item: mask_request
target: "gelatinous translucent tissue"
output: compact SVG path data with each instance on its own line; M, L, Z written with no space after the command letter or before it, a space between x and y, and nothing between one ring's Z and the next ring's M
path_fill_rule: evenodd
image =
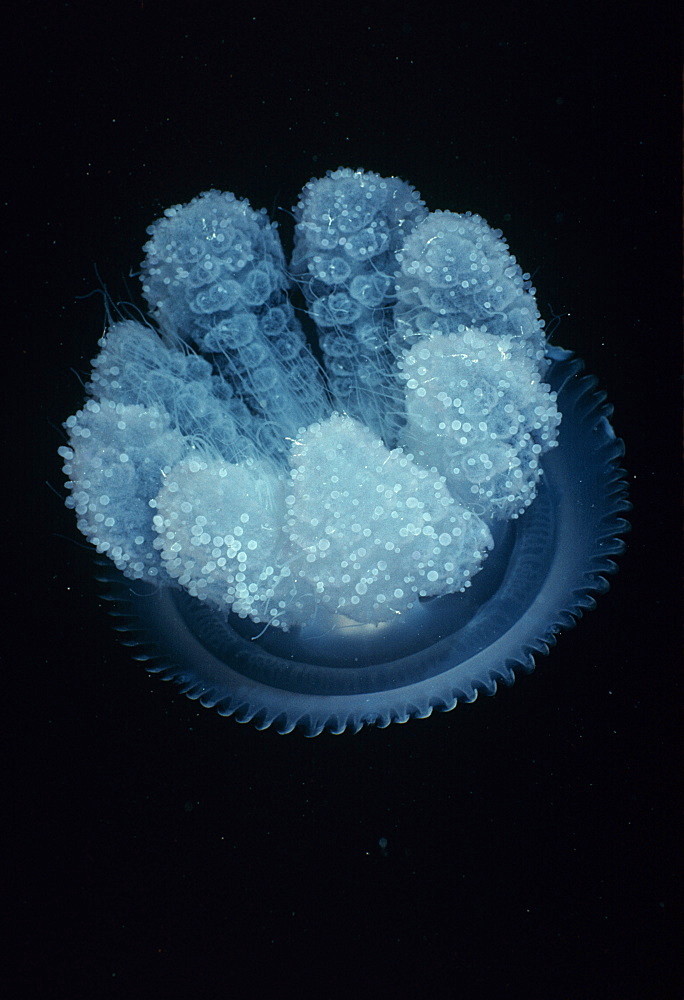
M131 581L146 581L181 603L200 601L227 630L246 622L245 643L276 633L291 650L260 655L315 660L349 638L377 643L415 620L419 610L438 598L462 608L442 631L453 637L474 615L465 596L487 564L505 560L540 490L565 417L552 376L567 355L547 345L533 287L498 232L477 215L427 211L417 192L402 180L342 168L306 185L296 210L295 248L288 268L274 224L235 195L209 190L151 225L141 277L151 322L114 322L100 342L83 409L66 421L70 444L60 450L80 531ZM235 686L210 679L197 667L198 696L229 711L272 722L284 712L231 701ZM313 732L382 720L380 708L341 721L338 705L334 721L302 722L305 713L279 724L283 731L298 723ZM303 294L310 327L305 334L288 291L295 283ZM423 647L414 636L407 649L425 652L441 639L428 630ZM388 720L426 711L388 708ZM386 643L388 662L395 662L401 645ZM229 661L240 673L240 654L234 650ZM367 660L381 662L383 654L376 647ZM442 694L428 705L451 706ZM487 687L494 675L470 680ZM368 673L355 686L375 684Z

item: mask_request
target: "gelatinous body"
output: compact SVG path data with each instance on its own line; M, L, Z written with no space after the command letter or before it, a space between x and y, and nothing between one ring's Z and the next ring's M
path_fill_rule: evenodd
M477 216L427 211L414 189L397 179L343 168L306 185L296 212L295 248L289 271L273 224L232 195L209 191L150 226L142 279L152 323L115 323L101 340L84 408L66 422L65 472L80 530L112 565L111 582L151 669L177 680L189 695L243 720L316 734L428 715L512 680L516 664L525 669L606 585L627 505L618 463L622 450L607 420L611 412L567 352L548 346L531 285L499 234ZM303 291L324 364L317 363L287 294L293 276Z

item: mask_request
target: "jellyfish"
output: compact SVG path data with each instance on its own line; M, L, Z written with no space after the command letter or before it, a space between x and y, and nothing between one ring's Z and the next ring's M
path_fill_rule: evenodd
M511 683L606 591L625 529L626 489L620 461L624 449L609 423L612 410L573 354L549 343L531 284L501 234L476 213L429 212L416 189L398 178L343 167L306 184L296 207L294 251L287 264L275 223L233 194L211 190L172 208L149 227L141 278L148 317L112 322L99 342L82 409L65 421L68 444L61 447L68 497L80 530L98 553L100 571L122 628L149 670L177 683L187 696L243 722L311 736L423 718Z

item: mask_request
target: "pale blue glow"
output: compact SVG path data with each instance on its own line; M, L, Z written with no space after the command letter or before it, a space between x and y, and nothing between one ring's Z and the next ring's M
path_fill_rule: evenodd
M429 212L416 191L402 180L344 168L306 184L295 211L295 244L288 265L274 223L234 195L210 190L151 224L141 276L150 322L117 321L102 336L82 409L66 421L69 443L60 450L78 528L112 567L107 575L143 659L204 704L285 733L298 726L311 735L421 717L512 681L516 668L527 669L607 586L627 506L619 459L623 450L609 423L610 409L570 353L548 345L530 281L498 232L473 213Z

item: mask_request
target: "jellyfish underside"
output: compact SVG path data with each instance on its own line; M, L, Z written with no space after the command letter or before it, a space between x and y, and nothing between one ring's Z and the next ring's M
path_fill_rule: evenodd
M500 236L477 216L427 212L415 190L394 178L341 169L305 186L297 211L296 245L288 272L274 227L235 196L210 191L151 226L142 280L151 315L149 328L128 320L109 329L94 364L86 407L67 422L70 446L61 450L80 529L106 558L100 570L123 630L148 669L176 682L189 697L245 722L313 735L405 721L468 702L528 669L608 586L628 505L619 461L623 450L609 423L611 410L575 358L546 342L532 287ZM302 287L326 371L316 363L285 291L292 278Z

